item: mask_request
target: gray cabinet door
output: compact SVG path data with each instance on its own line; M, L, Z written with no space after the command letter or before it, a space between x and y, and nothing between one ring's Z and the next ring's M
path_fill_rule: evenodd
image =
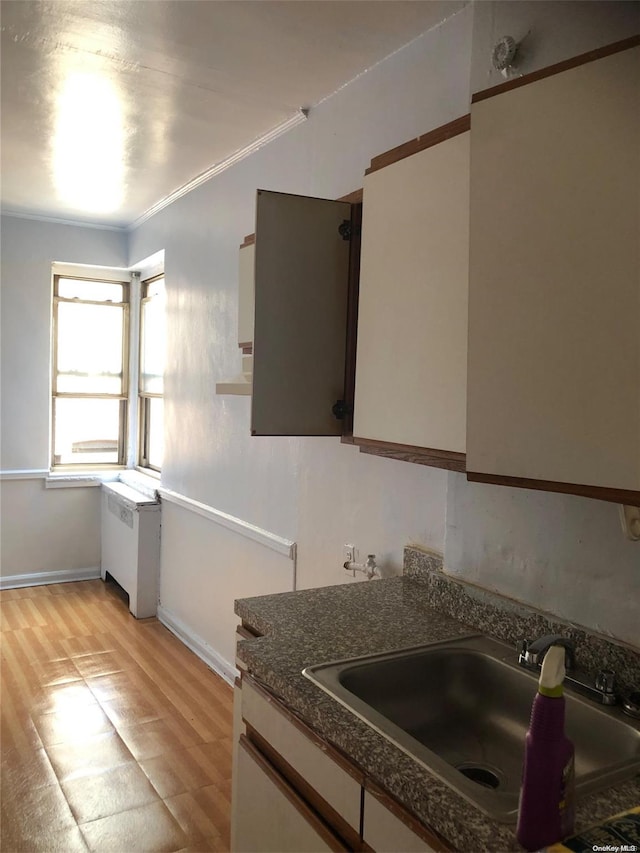
M343 423L334 417L331 407L344 396L345 352L350 242L339 233L342 222L350 219L351 205L343 202L258 190L256 217L254 359L251 429L252 435L341 435Z

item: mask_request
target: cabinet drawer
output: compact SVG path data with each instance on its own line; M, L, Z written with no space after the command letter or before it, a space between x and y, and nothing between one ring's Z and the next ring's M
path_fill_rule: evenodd
M354 831L359 834L360 823L362 776L348 766L346 762L300 722L280 707L273 698L248 678L243 677L242 701L243 717L248 726L258 734L346 823Z
M403 808L377 787L372 785L364 792L363 811L363 840L367 848L380 853L396 853L401 850L405 853L434 853L451 849L427 828L423 826Z
M314 853L318 851L346 851L347 849L333 834L255 747L243 735L239 741L238 762L238 802L234 848L237 853Z

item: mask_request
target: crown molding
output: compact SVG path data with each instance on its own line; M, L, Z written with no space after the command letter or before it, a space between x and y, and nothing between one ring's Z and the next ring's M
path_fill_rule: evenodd
M0 211L1 215L13 218L23 219L67 226L79 227L120 232L127 232L127 225L113 225L89 222L85 220L76 220L54 217L42 214L29 213L3 208Z
M222 161L212 166L169 194L149 208L128 226L129 231L134 230L150 218L169 205L230 167L254 153L267 144L294 127L304 122L308 118L309 110L301 107L292 117L269 131L246 146L238 150Z

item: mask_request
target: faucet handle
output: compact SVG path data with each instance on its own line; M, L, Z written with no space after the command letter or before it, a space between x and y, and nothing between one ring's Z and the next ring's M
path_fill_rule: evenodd
M536 639L533 643L528 643L526 639L521 641L521 648L518 659L518 663L523 667L536 670L540 668L545 654L552 645L558 645L564 647L565 651L565 666L567 671L573 670L575 665L574 658L574 647L572 641L559 635L547 635Z
M367 559L365 564L365 568L366 574L369 580L372 580L376 575L381 576L375 559L376 554L368 554Z
M528 650L529 660L536 664L541 665L544 656L550 647L554 645L565 647L565 667L569 671L575 668L574 651L574 644L570 639L556 634L542 636L531 643Z
M520 651L518 657L518 664L523 667L534 671L539 669L540 663L538 654L533 651L533 644L529 643L527 639L522 639L520 645Z
M615 694L615 672L610 669L600 669L595 678L595 687L603 693L608 694Z

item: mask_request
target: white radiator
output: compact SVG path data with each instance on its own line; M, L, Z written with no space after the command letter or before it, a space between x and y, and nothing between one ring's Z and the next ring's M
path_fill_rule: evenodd
M121 482L102 484L102 516L101 575L104 581L107 571L129 595L129 609L136 618L144 618L156 615L159 591L160 540L160 504L157 498L149 496Z

